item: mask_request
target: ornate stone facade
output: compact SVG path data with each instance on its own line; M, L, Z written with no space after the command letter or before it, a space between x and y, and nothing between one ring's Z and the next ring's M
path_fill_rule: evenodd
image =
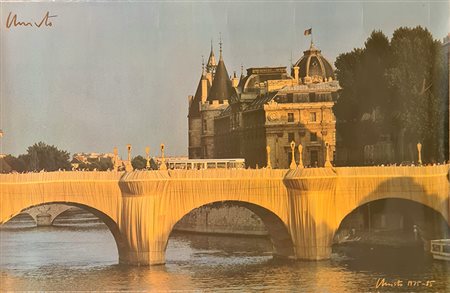
M248 68L246 76L242 71L240 78L234 77L230 81L220 49L220 59L212 74L209 65L204 70L195 96L190 96L189 115L189 158L245 158L248 167L265 167L267 163L266 146L271 148L270 156L272 168L288 168L291 161L291 150L290 145L292 141L303 146L303 163L307 166L324 166L327 148L332 162L335 149L335 119L332 108L337 98L337 93L340 88L335 78L331 64L322 56L320 51L311 43L310 47L297 62L293 64L289 75L286 67L258 67ZM207 74L212 75L212 82L208 84ZM294 157L298 164L299 155L297 150ZM209 63L214 55L211 51Z

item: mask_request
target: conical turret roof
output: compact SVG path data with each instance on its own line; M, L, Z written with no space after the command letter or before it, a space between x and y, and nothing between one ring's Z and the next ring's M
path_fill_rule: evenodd
M207 100L209 101L218 100L220 101L229 100L233 92L233 87L223 60L222 56L220 56L219 62L216 69L215 75Z

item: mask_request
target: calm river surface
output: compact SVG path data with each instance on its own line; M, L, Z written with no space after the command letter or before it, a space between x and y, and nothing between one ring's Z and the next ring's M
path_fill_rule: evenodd
M94 221L79 222L74 220L51 227L34 228L34 223L25 221L8 223L0 227L0 291L141 291L145 292L172 291L224 291L247 292L252 291L281 292L450 292L450 267L448 263L419 259L410 255L369 260L355 260L336 255L330 261L311 262L272 261L270 241L262 238L254 238L176 234L171 236L167 250L166 265L150 267L135 267L118 265L118 255L114 240L106 226ZM398 288L386 287L375 288L378 278L385 278L387 282L402 281L404 286ZM431 287L421 285L417 287L407 286L407 280L422 281L434 281Z

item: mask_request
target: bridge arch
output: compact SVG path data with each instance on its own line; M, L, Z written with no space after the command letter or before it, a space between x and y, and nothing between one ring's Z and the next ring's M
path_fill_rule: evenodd
M345 217L360 207L375 201L393 199L416 203L436 212L450 225L450 219L449 210L450 206L448 192L449 188L447 175L448 173L427 174L426 172L428 167L412 167L415 172L422 171L421 177L397 176L387 180L381 180L370 178L364 178L358 182L350 186L356 186L353 191L341 187L340 196L344 201L338 205L337 214L337 224L336 229L341 224Z
M88 205L76 202L49 201L37 204L28 206L15 213L10 215L5 221L0 224L4 224L19 214L31 208L37 208L41 206L46 205L56 204L65 205L71 207L76 207L84 210L91 213L99 219L106 225L113 236L116 244L119 257L119 263L122 259L126 259L128 251L129 251L127 242L120 230L118 223L108 215L98 209Z
M67 209L63 210L64 211L58 212L55 216L54 218L53 216L52 222L52 226L53 224L55 221L55 220L59 219L58 220L63 216L67 213L66 212L70 211L70 209L74 206L67 206Z
M40 205L31 207L24 210L20 213L28 214L34 221L38 226L48 226L52 225L56 218L58 217L66 211L72 207L62 204L42 204Z
M437 210L430 205L419 201L398 196L387 196L371 200L366 200L349 212L341 219L335 232L335 237L344 230L357 229L355 230L374 229L383 230L396 229L394 228L410 231L412 236L414 225L419 225L433 223L430 227L436 231L430 234L436 237L447 237L450 230L450 226L446 213L441 210ZM448 201L442 205L448 205ZM386 226L391 224L391 228Z
M394 242L400 245L410 244L416 240L421 240L428 251L429 240L441 238L448 238L450 234L450 221L447 177L432 178L430 175L430 179L426 178L419 181L410 177L399 177L384 181L378 185L371 193L365 195L361 194L353 197L337 215L337 225L332 239L334 243L338 243L345 237L360 237L383 242ZM413 231L416 224L418 235ZM377 233L375 237L373 231Z
M273 251L273 256L279 258L291 258L295 257L295 253L292 238L286 225L280 217L276 213L261 205L245 201L237 200L224 200L220 201L213 201L202 204L191 209L176 220L171 227L169 235L167 238L165 249L167 249L168 242L176 224L183 219L183 218L197 209L215 204L225 204L229 206L242 207L247 209L254 213L263 222L272 243Z

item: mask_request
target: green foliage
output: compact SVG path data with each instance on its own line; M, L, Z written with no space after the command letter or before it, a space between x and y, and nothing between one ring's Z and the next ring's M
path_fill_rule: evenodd
M113 164L111 158L99 158L101 159L90 160L86 163L79 163L77 170L82 170L95 171L93 170L99 171L103 171L112 170L113 168Z
M351 52L339 55L336 60L336 75L343 90L341 92L337 103L335 104L334 109L335 115L344 121L350 122L351 121L355 121L360 118L361 111L358 107L363 104L358 101L359 93L359 73L363 67L360 65L361 57L363 51L360 49L356 49Z
M39 142L27 148L27 153L24 157L24 159L27 163L27 171L38 171L42 170L49 171L55 171L60 169L65 170L70 170L71 166L69 160L71 155L66 151L60 150L56 147L52 145L48 145L43 142Z
M336 60L336 74L342 88L339 99L333 109L338 120L337 130L342 138L344 147L350 145L360 147L376 143L381 134L389 134L397 150L396 160L401 161L405 159L400 146L410 147L420 141L424 146L424 158L430 160L444 160L444 139L448 123L448 75L445 57L441 43L433 38L430 32L422 27L410 28L401 27L395 31L390 42L382 32L374 31L365 43L365 47L361 49L356 49L351 52L342 54Z
M355 49L351 52L342 54L336 59L336 74L342 88L338 102L334 105L334 110L336 117L341 121L337 125L337 130L343 140L342 142L347 148L356 145L362 146L374 143L380 133L380 125L378 125L371 115L378 112L380 108L385 109L390 107L386 106L389 95L389 90L384 73L388 67L388 63L390 59L389 40L382 32L374 31L365 43L365 48L361 49Z
M23 172L27 170L27 163L25 159L25 155L21 155L17 157L17 158L11 155L7 155L4 159L6 162L11 168L13 170L17 172Z
M131 160L131 163L134 169L137 170L142 170L146 168L146 166L147 160L143 157L140 155L139 155L135 157Z
M11 155L5 156L5 161L11 166L12 170L19 172L32 171L38 171L43 170L47 171L66 170L70 170L71 166L69 162L70 154L67 152L59 149L52 145L52 146L46 144L42 142L40 142L28 147L26 154L19 155L17 158Z
M135 157L134 157L131 162L134 169L138 170L142 170L146 169L146 164L147 162L145 158L140 155L139 155ZM155 170L159 169L158 168L158 166L154 160L155 159L150 158L150 169Z

